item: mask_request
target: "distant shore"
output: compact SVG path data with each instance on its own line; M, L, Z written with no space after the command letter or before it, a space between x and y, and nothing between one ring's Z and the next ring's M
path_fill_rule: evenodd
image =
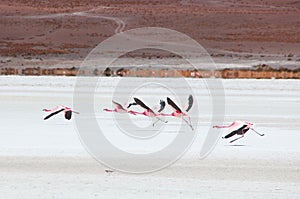
M278 79L300 79L300 69L290 70L292 69L283 68L275 69L263 64L252 68L227 68L215 70L180 69L176 70L172 69L133 69L121 68L115 69L109 68L103 69L79 70L79 68L71 67L73 68L48 68L34 67L21 69L13 68L0 68L0 75L11 75L34 76L99 76L111 76L134 77L176 77L199 78L234 78L269 79L275 78Z

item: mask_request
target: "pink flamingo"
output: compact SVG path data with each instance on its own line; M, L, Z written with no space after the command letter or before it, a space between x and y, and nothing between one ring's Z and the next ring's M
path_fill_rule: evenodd
M158 117L162 114L159 113L164 109L165 105L165 103L162 99L160 102L161 107L160 108L158 111L158 113L156 113L150 108L146 105L140 100L138 98L134 98L134 100L135 102L129 104L128 107L128 108L133 105L138 105L145 109L145 111L143 112L133 112L136 114L144 115L148 117L154 118L158 119L153 123L153 127L158 121L161 121L165 123L169 122L167 121L165 121Z
M190 126L192 130L194 130L193 126L191 124L191 120L189 115L181 110L168 96L167 98L167 103L176 111L172 112L174 113L168 114L161 113L162 116L171 116L175 117L180 118ZM188 102L188 106L186 110L187 113L191 108L193 104L193 96L191 95L189 95ZM184 117L188 117L188 121L184 118Z
M246 132L250 129L254 131L257 134L261 136L264 136L264 134L261 134L257 132L257 131L253 129L254 124L253 124L249 122L237 120L232 123L232 124L225 126L221 126L217 125L212 127L215 128L229 128L229 130L228 130L230 133L223 137L221 138L225 139L229 138L235 135L241 135L241 137L239 137L229 142L231 143L239 139L243 138Z
M77 113L75 114L79 114L79 112L75 111L68 107L62 105L58 106L55 108L50 110L48 109L43 109L43 111L47 112L51 112L51 114L50 114L43 119L46 120L55 115L61 112L64 112L65 119L70 120L72 116L72 112Z
M104 108L103 110L107 112L111 112L124 113L129 113L134 115L136 114L135 112L130 110L131 111L129 111L123 107L120 103L118 103L113 100L112 101L114 105L115 103L116 108L114 109L110 109Z

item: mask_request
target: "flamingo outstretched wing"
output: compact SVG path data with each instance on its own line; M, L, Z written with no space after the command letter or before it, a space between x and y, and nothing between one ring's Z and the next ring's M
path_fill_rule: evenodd
M112 101L116 106L119 110L120 109L125 110L122 105L113 100Z
M65 119L70 120L72 116L72 111L70 110L68 111L66 111L65 114Z
M193 101L193 96L191 95L189 95L188 102L188 106L186 110L187 113L192 107L193 103L194 99Z
M136 102L131 103L126 107L128 108L132 106L139 105L142 107L148 110L152 110L142 102L141 104L141 100L140 100L137 98L136 98L139 102L139 104ZM166 101L160 100L160 109L157 111L159 112L163 111L165 107L166 103L164 102Z
M146 105L140 100L138 98L134 98L135 103L139 105L145 109L149 110L150 108Z
M246 125L244 121L237 120L233 122L229 127L228 132L232 132L237 131L245 125Z
M176 110L181 113L182 113L181 109L168 97L167 98L167 103L171 106Z
M153 113L154 113L154 111L146 105L140 100L138 98L134 98L134 101L143 108Z
M50 114L43 119L46 120L55 115L65 110L65 108L63 108Z
M127 109L131 107L132 106L139 105L137 103L133 102L134 103L130 103L127 107Z
M243 129L248 126L246 125L241 126L243 127L238 128L238 129L231 132L225 136L223 137L226 139L231 137L237 134L242 134Z

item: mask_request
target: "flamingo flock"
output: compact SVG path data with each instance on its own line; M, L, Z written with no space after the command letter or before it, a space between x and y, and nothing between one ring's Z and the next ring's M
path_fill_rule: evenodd
M136 114L144 115L151 118L156 118L156 120L153 124L153 126L154 126L156 122L161 121L165 123L167 123L167 121L165 121L158 117L162 114L159 113L164 109L165 105L165 102L162 100L160 100L160 104L161 106L159 110L158 109L157 113L150 108L146 105L141 100L137 98L134 98L134 100L135 102L129 104L127 108L128 108L133 105L138 105L144 109L146 110L143 112L133 112Z
M134 97L133 102L129 103L127 107L125 108L119 103L113 100L112 101L115 107L114 109L103 108L103 111L108 112L113 112L122 114L143 115L153 119L157 119L153 122L153 126L158 122L168 123L168 121L162 119L161 117L175 117L181 119L194 131L191 121L191 117L187 114L192 108L194 101L193 96L189 95L187 104L184 108L180 108L171 98L167 97L167 103L174 111L170 113L165 113L161 112L166 108L166 103L163 99L159 101L160 107L151 109L150 107L146 105L143 101L138 98ZM246 121L237 120L229 125L216 125L212 128L228 128L228 133L222 138L227 139L232 137L236 135L240 135L240 136L230 141L230 143L234 142L244 137L245 133L251 130L261 137L265 135L260 133L253 128L254 124ZM63 112L66 120L70 120L72 117L72 113L80 114L77 110L76 112L70 108L66 106L61 105L51 109L43 109L44 113L45 112L51 113L45 117L44 120L47 120L53 116L59 114L57 113ZM144 109L144 111L140 112L128 109L133 106L138 106Z
M186 113L192 108L193 102L193 96L189 94L188 102L188 106L185 113L182 111L177 104L168 97L167 98L167 102L174 110L175 111L169 114L162 113L166 105L165 101L161 100L160 101L160 107L158 111L153 110L148 106L141 100L135 97L133 98L134 102L130 103L127 107L127 109L123 108L123 106L113 101L113 102L116 106L115 109L111 110L106 108L102 110L109 112L128 113L135 115L143 115L147 117L154 118L157 120L153 123L153 127L158 121L164 122L162 123L166 123L169 122L160 118L162 116L169 116L173 117L180 118L190 126L192 130L194 130L193 125L192 127L190 116ZM144 111L143 112L139 112L130 110L127 110L132 106L137 106L137 105L144 109Z

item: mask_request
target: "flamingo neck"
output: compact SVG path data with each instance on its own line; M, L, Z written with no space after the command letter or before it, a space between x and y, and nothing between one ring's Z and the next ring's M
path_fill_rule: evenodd
M245 125L246 123L249 127L255 125L253 123L247 122L245 120Z
M131 113L135 114L146 115L144 113L146 112L144 112L140 113L142 112L131 111Z
M106 108L102 110L109 112L114 112L116 110L111 110Z
M127 112L130 114L136 115L137 113L133 111L132 112L131 110Z
M174 116L173 113L171 114L162 113L159 115L164 116Z
M213 127L216 128L228 128L232 126L233 125L223 126L217 125Z

